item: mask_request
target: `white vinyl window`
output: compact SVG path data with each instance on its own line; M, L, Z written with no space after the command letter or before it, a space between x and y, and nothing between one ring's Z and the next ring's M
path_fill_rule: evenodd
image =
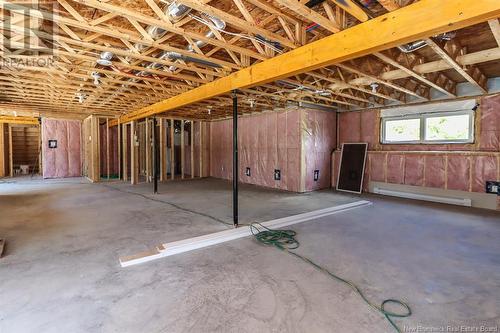
M398 116L382 118L381 127L381 142L385 144L421 144L444 143L470 143L474 142L474 111L463 111L419 114L408 116Z

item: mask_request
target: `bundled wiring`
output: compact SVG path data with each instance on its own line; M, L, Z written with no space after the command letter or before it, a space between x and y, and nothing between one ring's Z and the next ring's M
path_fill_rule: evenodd
M190 17L195 20L207 26L211 29L219 31L229 35L235 36L255 41L266 46L267 46L276 52L281 54L284 52L278 48L270 42L261 38L257 38L250 35L243 34L230 32L214 25L214 24L203 18L192 14L189 14Z
M370 301L356 284L333 273L327 269L321 266L310 259L290 250L293 250L299 248L300 244L296 238L297 232L293 230L276 230L270 229L258 223L252 223L250 226L251 232L257 241L266 245L271 245L287 253L296 257L309 264L328 275L332 278L349 286L354 292L358 294L367 305L384 316L398 333L402 332L392 319L396 318L402 318L409 317L412 313L408 304L399 300L393 299L386 299L382 301L381 305L376 305ZM403 314L390 311L385 308L389 304L400 305L404 310Z

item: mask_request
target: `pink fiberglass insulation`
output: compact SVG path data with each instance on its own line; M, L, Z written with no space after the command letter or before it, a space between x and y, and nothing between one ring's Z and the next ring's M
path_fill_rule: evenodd
M405 156L405 179L404 183L407 185L418 186L423 186L424 182L424 169L425 165L424 156L413 154Z
M471 157L467 156L455 155L448 156L447 179L447 189L465 191L469 191L470 167L470 163Z
M446 180L446 176L445 172L446 166L446 157L442 155L430 155L425 157L425 182L424 186L438 188L445 188Z
M360 113L361 131L360 137L360 141L368 143L368 149L373 150L377 146L379 141L377 128L378 126L378 112L374 110L366 111Z
M479 140L481 150L490 151L500 151L500 95L495 95L493 96L483 97L480 103L481 124L480 129L481 131Z
M380 182L385 182L385 162L386 154L378 153L369 153L369 160L370 170L369 172L371 181Z
M81 176L81 121L45 119L42 119L42 139L43 137L42 152L43 178L54 178L77 177ZM48 144L49 140L57 140L57 148L49 148Z
M497 157L493 156L472 156L473 162L472 192L484 192L486 187L486 181L491 180L497 180L498 165L498 161Z
M339 146L343 143L352 143L361 142L361 112L347 112L339 114L339 125L340 131L339 139L340 141Z
M389 154L387 158L387 181L390 183L400 184L404 184L404 176L405 156L402 154Z
M330 187L331 177L331 156L332 152L335 148L336 134L336 114L332 112L328 112L313 110L305 110L302 124L302 136L304 144L305 162L306 166L305 183L305 190L308 191L316 190ZM318 180L314 180L315 171L319 171L319 176Z
M239 129L238 133L240 166L239 177L240 182L293 191L299 191L300 179L300 150L299 127L299 111L275 112L249 116L239 118ZM210 156L210 176L227 179L232 179L232 120L210 122ZM281 170L281 180L274 180L274 170ZM251 175L245 175L248 167Z

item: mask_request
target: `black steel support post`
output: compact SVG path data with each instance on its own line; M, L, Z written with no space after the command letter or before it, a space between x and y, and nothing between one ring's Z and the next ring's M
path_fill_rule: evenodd
M159 154L160 156L159 143L158 136L156 132L157 128L157 120L155 116L153 119L152 133L153 151L153 178L154 190L154 194L158 194L158 189L159 167L160 161Z
M117 152L119 153L119 168L120 172L119 179L123 180L124 179L123 172L123 151L124 147L122 147L122 134L123 136L122 129L122 125L120 124L117 125L118 129L118 141L121 151Z
M237 97L236 90L233 90L232 94L233 106L233 222L235 227L238 227L238 181L239 173L238 150L238 101Z

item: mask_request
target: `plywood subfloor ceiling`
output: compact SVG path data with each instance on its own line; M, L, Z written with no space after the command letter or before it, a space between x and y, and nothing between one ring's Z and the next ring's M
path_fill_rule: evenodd
M343 0L310 1L284 0L190 0L168 1L146 0L75 0L39 1L35 11L20 1L0 1L2 43L0 47L0 114L85 117L91 114L118 116L176 95L257 63L415 2L411 0ZM456 85L461 82L469 82L485 94L487 78L500 76L500 27L497 19L424 41L426 45L408 54L397 48L299 75L265 85L239 91L240 112L259 112L282 106L291 102L303 102L347 110L355 108L377 107L392 102L404 104L410 101L425 101L430 99L430 88L436 89L450 98L456 97ZM231 96L221 96L169 112L172 116L197 119L221 118L231 113ZM110 52L108 64L97 63L104 52Z

